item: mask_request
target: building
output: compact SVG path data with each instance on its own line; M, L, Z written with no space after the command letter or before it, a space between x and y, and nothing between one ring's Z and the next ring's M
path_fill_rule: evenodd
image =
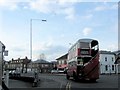
M31 60L26 57L22 59L18 58L19 59L13 59L8 62L7 68L10 70L15 70L22 73L25 72L27 73L28 63L30 63Z
M52 65L53 65L53 69L56 70L57 70L57 61L51 61Z
M115 64L118 68L117 73L120 74L120 50L114 52L115 54L115 59L116 57Z
M29 63L28 67L32 68L32 72L33 71L37 71L41 73L50 73L53 68L53 63L47 61L42 59L37 59L39 60L34 61L30 63ZM32 64L32 67L31 66Z
M67 68L67 59L68 53L56 59L57 61L57 68L65 68L63 69Z
M0 40L0 79L2 78L3 74L3 65L4 55L3 54L5 50L5 46ZM2 85L1 79L0 82L0 88Z
M100 74L108 74L117 73L117 67L115 63L116 58L115 60L115 54L113 52L107 51L100 51L100 58L99 56L100 64Z

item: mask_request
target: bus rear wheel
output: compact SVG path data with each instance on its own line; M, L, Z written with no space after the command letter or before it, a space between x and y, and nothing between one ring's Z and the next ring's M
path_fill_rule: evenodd
M67 74L66 73L66 77L69 81L70 78L71 77Z
M76 74L75 73L74 71L73 76L74 80L77 81L78 81L78 78Z

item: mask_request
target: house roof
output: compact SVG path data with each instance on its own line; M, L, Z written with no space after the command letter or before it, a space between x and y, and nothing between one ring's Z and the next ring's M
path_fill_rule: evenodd
M116 51L114 51L114 52L116 56L115 64L119 64L120 62L120 50Z
M114 52L108 51L101 51L98 53L103 54L116 54Z
M119 64L120 62L120 57L117 57L115 61L115 64Z
M21 59L20 58L16 59L11 58L13 59L8 61L10 62L9 63L16 61L22 61L23 63L27 63L25 62L30 63L32 61L26 57ZM17 62L20 63L22 62Z
M47 61L42 59L37 59L39 60L34 61L34 63L51 63Z
M4 44L0 41L1 45L2 43L2 47L5 51L5 47L6 48Z
M64 55L56 59L56 60L67 59L68 53Z
M112 52L116 54L116 55L120 54L120 50Z

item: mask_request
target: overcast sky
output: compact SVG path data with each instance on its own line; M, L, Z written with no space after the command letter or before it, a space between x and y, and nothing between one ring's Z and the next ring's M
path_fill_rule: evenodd
M105 50L114 51L118 49L118 0L99 0L88 2L89 0L84 1L80 0L12 0L0 0L0 41L4 43L6 47L7 48L5 49L9 51L9 56L5 57L6 60L10 60L13 58L17 59L18 58L24 58L26 55L29 59L30 57L30 19L41 19L39 20L34 20L32 21L33 45L33 60L37 59L41 53L44 53L48 61L52 61L59 57L60 56L66 54L71 45L75 43L78 39L84 38L88 38L97 39L99 42L100 46L100 50ZM43 22L42 19L46 19L47 21L48 22Z

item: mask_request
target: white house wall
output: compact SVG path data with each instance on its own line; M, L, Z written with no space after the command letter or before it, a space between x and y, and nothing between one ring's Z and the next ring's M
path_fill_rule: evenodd
M2 45L0 41L0 78L1 80L2 74ZM0 85L2 85L2 82L0 81Z
M107 74L116 73L117 71L116 65L114 64L115 60L115 55L113 54L100 54L100 73L103 74ZM107 60L104 59L107 58ZM114 69L111 68L114 67ZM107 71L106 69L107 66Z

